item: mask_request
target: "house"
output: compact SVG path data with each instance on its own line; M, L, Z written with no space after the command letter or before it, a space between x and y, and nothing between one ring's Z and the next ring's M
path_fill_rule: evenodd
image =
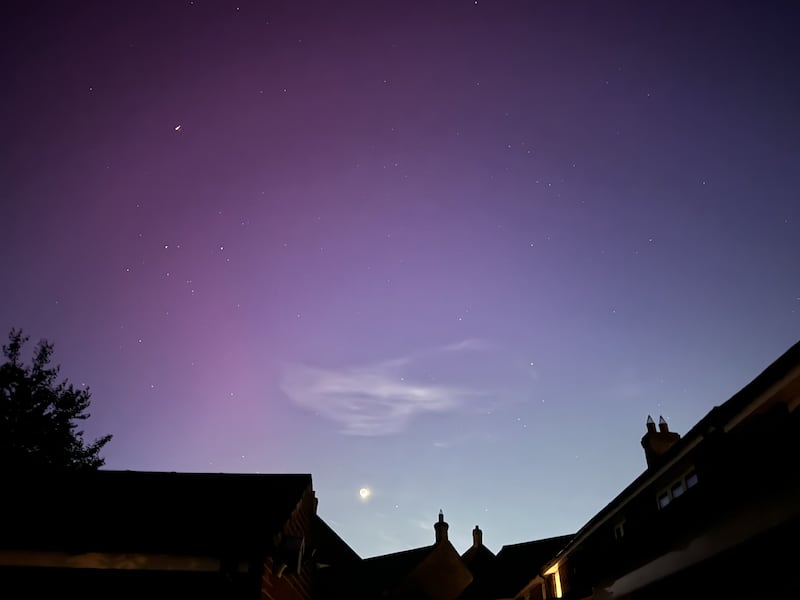
M494 564L495 554L483 544L483 533L477 524L473 530L473 543L471 547L461 555L461 559L464 564L476 578L491 571Z
M351 562L358 558L316 514L316 502L310 474L260 475L120 471L96 471L83 473L39 473L5 481L0 503L4 522L0 539L0 596L12 598L11 590L26 598L76 597L85 598L229 598L283 600L306 600L312 597L315 576L320 560Z
M509 545L504 545L496 555L492 555L491 559L485 560L478 571L473 571L475 579L458 600L495 600L515 597L517 592L529 581L541 573L544 565L572 539L573 535L565 535ZM465 556L476 546L474 544Z
M493 600L512 597L517 590L540 571L545 562L567 543L573 536L564 536L505 546L496 555L483 544L483 533L477 525L473 530L473 544L460 556L448 539L449 526L440 510L438 521L434 523L434 545L427 546L375 557L330 570L322 598L344 598L362 600L390 599L397 600Z
M456 600L473 580L472 574L448 538L448 525L441 510L434 525L434 544L391 554L364 559L360 563L342 568L334 569L327 575L324 598L342 598L368 600L383 598L401 600Z
M665 419L648 419L642 441L648 468L584 526L514 597L521 599L558 598L637 599L733 597L770 598L800 597L800 577L796 569L800 531L800 378L800 342L786 352L736 395L713 409L683 436L670 431Z

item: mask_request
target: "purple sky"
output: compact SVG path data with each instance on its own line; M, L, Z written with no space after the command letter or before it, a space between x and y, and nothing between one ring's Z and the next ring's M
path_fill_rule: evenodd
M639 442L649 413L683 434L714 405L725 401L800 337L800 10L796 3L447 1L281 2L103 2L5 2L0 10L0 212L4 249L0 257L0 325L53 341L64 376L93 390L87 437L114 434L104 453L108 469L312 473L321 515L364 557L432 543L436 513L443 508L457 549L465 550L478 523L488 547L574 532L646 467Z

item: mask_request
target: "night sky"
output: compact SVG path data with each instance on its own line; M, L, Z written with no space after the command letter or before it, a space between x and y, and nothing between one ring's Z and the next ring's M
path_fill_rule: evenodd
M17 327L52 342L64 376L91 389L93 401L85 437L114 434L103 454L110 469L312 474L321 516L363 557L434 543L433 522L443 508L456 549L466 551L477 523L488 547L574 532L646 468L640 441L649 413L682 434L800 339L800 9L796 2L534 2L489 0L322 2L105 1L4 3L0 13L0 282L0 334Z

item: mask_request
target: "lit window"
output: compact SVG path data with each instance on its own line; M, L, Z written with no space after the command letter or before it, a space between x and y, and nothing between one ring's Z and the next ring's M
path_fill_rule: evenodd
M686 475L685 479L686 489L694 487L698 483L698 479L697 475L695 471L691 471L690 473Z
M548 581L550 582L551 586L551 592L555 598L561 598L563 595L560 576L559 569L559 564L557 563L543 574L548 577Z

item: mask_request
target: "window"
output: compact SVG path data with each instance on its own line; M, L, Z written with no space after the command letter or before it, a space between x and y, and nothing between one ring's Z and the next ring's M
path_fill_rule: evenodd
M673 499L677 498L682 495L685 490L684 481L680 480L672 485L671 490L670 488L671 495Z
M551 593L548 597L559 598L563 596L558 562L544 573L548 587Z
M657 501L659 509L663 509L672 501L680 497L689 489L698 484L698 478L693 468L679 479L675 481L666 489L661 491L657 496Z
M624 526L625 522L624 520L617 523L614 528L614 539L618 540L624 537Z

